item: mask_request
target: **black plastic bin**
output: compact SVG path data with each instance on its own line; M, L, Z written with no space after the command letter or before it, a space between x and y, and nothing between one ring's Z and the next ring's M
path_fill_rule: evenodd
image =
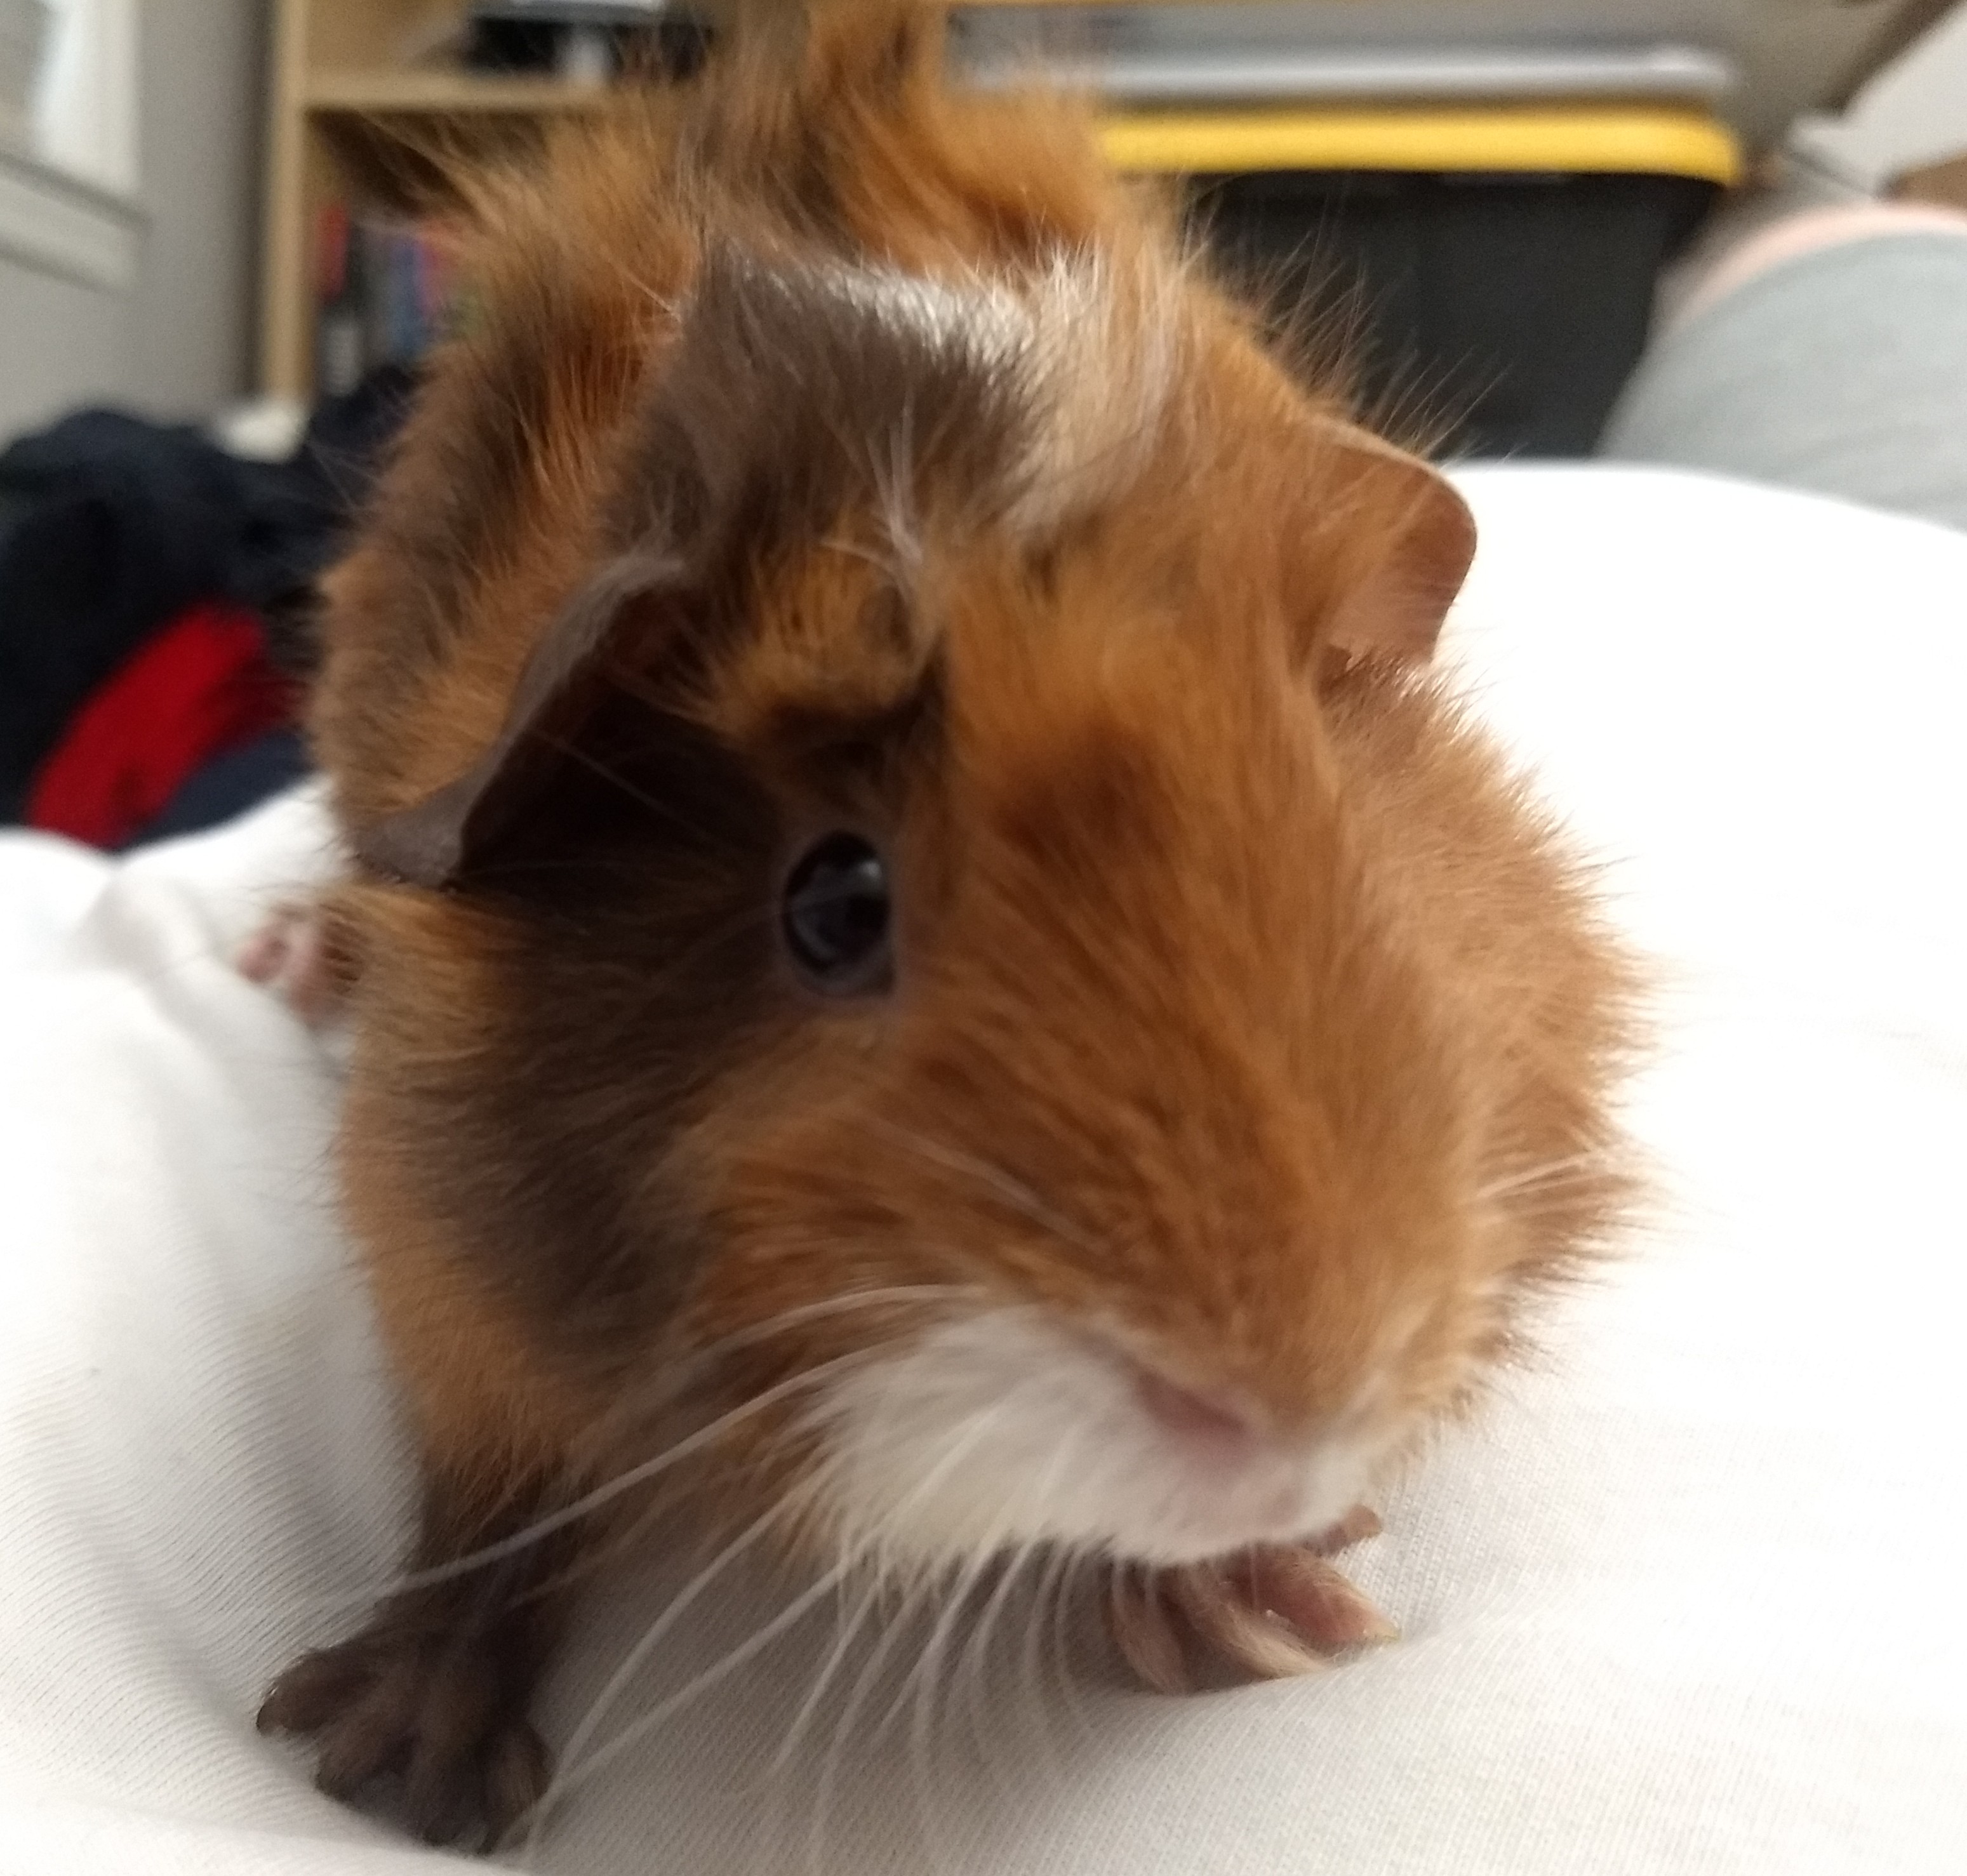
M1434 425L1450 453L1476 457L1581 455L1589 453L1644 343L1659 270L1694 231L1740 164L1733 137L1705 114L1678 106L1128 114L1106 121L1108 149L1122 167L1187 177L1197 224L1232 270L1256 287L1284 322L1334 318L1352 334L1366 392Z

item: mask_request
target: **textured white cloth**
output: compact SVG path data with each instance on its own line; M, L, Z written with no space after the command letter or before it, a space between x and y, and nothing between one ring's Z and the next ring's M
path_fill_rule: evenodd
M1967 1870L1967 973L1962 963L1967 536L1813 499L1651 471L1506 469L1469 474L1484 545L1451 640L1491 718L1607 860L1625 920L1666 961L1666 1049L1634 1103L1669 1195L1636 1255L1565 1304L1542 1367L1512 1378L1479 1426L1448 1438L1392 1501L1358 1574L1407 1628L1403 1642L1321 1679L1171 1702L1104 1680L1088 1646L1076 1700L1042 1701L1015 1636L977 1702L932 1727L925 1775L893 1680L865 1699L828 1778L838 1706L824 1707L782 1771L773 1760L836 1630L825 1607L683 1708L577 1796L537 1859L571 1876L825 1871L1048 1876L1578 1876L1578 1872L1868 1876ZM315 1795L300 1752L255 1736L250 1716L264 1682L296 1648L347 1626L401 1541L408 1483L365 1308L328 1205L332 1072L279 1006L230 974L226 955L271 895L324 864L318 813L296 798L225 831L113 865L29 836L0 842L0 1876L291 1876L429 1869L435 1858ZM722 1657L786 1597L786 1586L738 1575L708 1591L599 1736ZM559 1740L667 1590L654 1579L598 1598L544 1710Z

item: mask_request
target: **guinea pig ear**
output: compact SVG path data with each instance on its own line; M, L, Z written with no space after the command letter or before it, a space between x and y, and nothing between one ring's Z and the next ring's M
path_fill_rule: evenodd
M436 890L454 886L522 817L576 753L580 733L615 689L609 676L613 654L636 628L652 625L651 613L682 605L681 580L673 565L652 557L628 556L610 565L579 593L548 628L524 667L502 728L486 754L460 777L355 835L355 855L364 866L388 879Z
M1423 662L1431 656L1447 612L1460 589L1475 553L1476 531L1472 515L1459 493L1432 466L1356 426L1335 421L1326 427L1327 446L1339 452L1340 474L1332 480L1345 489L1352 562L1342 569L1338 596L1318 633L1320 648L1347 664L1361 658Z

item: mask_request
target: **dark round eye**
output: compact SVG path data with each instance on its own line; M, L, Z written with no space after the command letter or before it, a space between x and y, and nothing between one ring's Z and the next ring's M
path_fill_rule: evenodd
M781 909L782 928L791 959L812 987L830 995L864 994L885 990L890 981L890 931L892 909L886 864L877 849L861 836L843 831L827 835L809 848L794 865L786 882Z

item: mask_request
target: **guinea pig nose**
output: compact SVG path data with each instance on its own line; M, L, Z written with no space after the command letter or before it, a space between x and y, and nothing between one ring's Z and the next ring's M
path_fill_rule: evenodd
M1251 1416L1224 1394L1184 1387L1145 1367L1136 1367L1135 1381L1137 1395L1153 1418L1169 1431L1188 1442L1207 1444L1221 1449L1242 1448L1255 1442L1259 1430Z

